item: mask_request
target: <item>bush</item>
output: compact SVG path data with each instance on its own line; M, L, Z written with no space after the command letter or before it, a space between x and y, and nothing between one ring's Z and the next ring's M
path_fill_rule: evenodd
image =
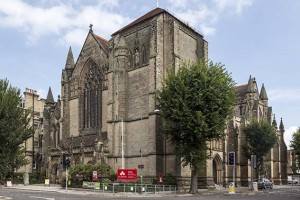
M15 173L13 173L13 175L12 180L13 184L23 184L24 183L23 174L24 173L17 172Z
M88 181L91 181L93 171L97 171L98 172L98 176L110 176L114 174L113 170L107 165L103 164L80 164L78 165L74 165L69 168L69 176L71 177L75 177L78 175L80 175L81 179Z
M44 173L33 172L29 174L29 183L32 184L39 184L44 183L45 179L46 178L45 173Z
M171 174L166 174L168 175L164 177L163 182L164 185L173 185L177 186L177 181L176 177L175 177Z

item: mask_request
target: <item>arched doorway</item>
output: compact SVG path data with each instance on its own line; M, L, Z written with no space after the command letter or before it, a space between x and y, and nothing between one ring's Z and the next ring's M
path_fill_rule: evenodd
M212 168L213 176L213 180L215 184L222 185L222 161L219 154L217 154L214 156Z
M51 180L50 178L51 182L52 183L56 184L57 182L58 175L57 177L58 173L57 175L57 164L55 164L52 166L51 173Z

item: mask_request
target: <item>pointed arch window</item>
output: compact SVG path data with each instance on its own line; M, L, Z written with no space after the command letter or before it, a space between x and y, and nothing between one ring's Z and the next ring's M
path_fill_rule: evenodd
M147 60L147 58L146 49L144 45L142 48L142 64L146 64Z
M98 67L95 63L91 63L88 67L87 73L86 74L83 92L83 128L92 128L99 127L103 124L101 122L102 120L102 90L104 85L106 81L105 79L104 72L102 69L102 67Z

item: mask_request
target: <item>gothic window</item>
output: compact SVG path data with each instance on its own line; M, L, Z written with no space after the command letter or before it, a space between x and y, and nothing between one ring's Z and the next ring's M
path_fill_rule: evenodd
M58 128L57 133L57 147L60 143L60 130Z
M144 45L142 48L142 64L146 64L147 60L146 57L147 59L146 53L146 49Z
M82 128L92 128L101 126L102 114L102 90L106 88L107 81L106 72L106 66L100 67L99 68L96 64L92 63L88 66L88 69L86 74L84 87L83 92L83 123L84 127Z

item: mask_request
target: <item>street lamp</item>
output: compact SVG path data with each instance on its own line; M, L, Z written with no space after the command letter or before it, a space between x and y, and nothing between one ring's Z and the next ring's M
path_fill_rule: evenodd
M142 156L143 158L142 147L142 127L141 125L140 136L140 153L141 163L138 167L140 168L141 172L141 177L140 175L141 179L141 186L142 188L143 176L142 171L144 167L143 161ZM143 119L143 118L141 115L141 124Z
M125 167L124 164L124 130L123 123L123 119L122 117L121 124L121 141L122 155L122 160L121 158L122 164L122 169L126 168Z

